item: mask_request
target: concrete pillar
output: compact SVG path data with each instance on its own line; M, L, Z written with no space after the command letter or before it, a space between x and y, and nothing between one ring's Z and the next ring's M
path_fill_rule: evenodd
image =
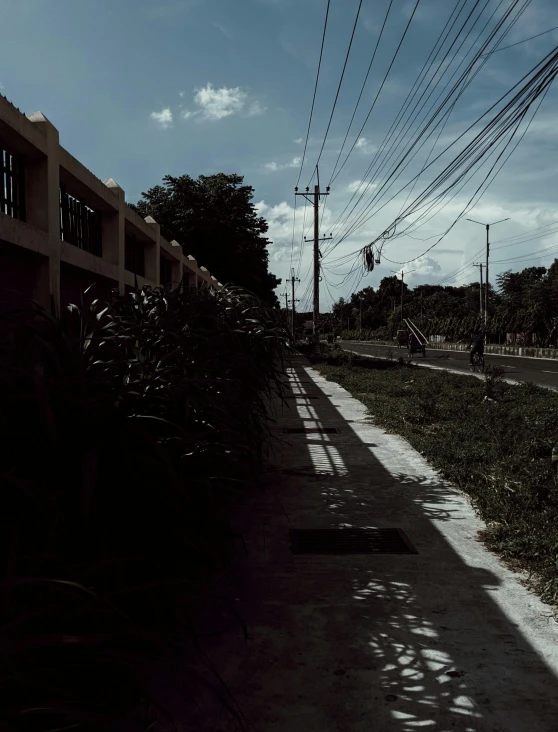
M113 212L102 212L102 235L103 259L118 266L118 288L121 295L125 295L125 282L124 278L125 264L125 231L126 211L125 192L111 177L103 183L115 193L118 201L118 208Z
M175 240L171 240L171 245L176 254L177 259L172 261L172 284L173 288L178 287L182 280L183 266L183 259L182 246Z
M59 166L59 132L41 112L29 114L28 119L43 131L46 141L47 156L29 166L26 187L26 196L27 222L48 233L49 241L49 253L48 264L43 263L38 273L37 288L38 294L42 291L44 296L46 272L44 266L48 266L49 298L51 311L55 316L60 316L60 255L61 251L60 228L60 210L59 189L60 185Z
M199 285L199 281L197 271L197 262L195 258L191 255L187 255L186 259L188 260L187 268L189 281L189 286L197 289Z
M158 285L160 281L160 227L157 223L151 216L146 216L145 220L152 230L153 234L153 243L145 246L144 254L145 258L145 277Z

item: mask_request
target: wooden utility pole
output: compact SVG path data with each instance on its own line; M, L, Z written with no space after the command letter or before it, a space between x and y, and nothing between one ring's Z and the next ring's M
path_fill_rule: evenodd
M362 296L360 296L359 301L360 306L360 310L359 335L359 339L362 340Z
M403 318L403 311L404 289L404 275L406 274L410 274L411 272L415 272L415 270L409 270L411 271L404 272L400 271L401 277L401 322L403 323L404 319ZM400 272L396 271L391 271L394 272L396 275ZM395 307L394 305L394 309L395 311Z
M313 307L313 333L315 342L319 342L319 300L320 260L319 242L327 239L331 239L331 236L320 239L319 234L319 204L320 196L324 195L329 195L329 185L326 189L326 192L320 192L319 178L318 176L318 184L314 186L313 200L308 198L309 192L309 186L304 193L299 193L297 188L295 188L295 195L302 195L313 205L314 209L314 238L313 236L314 248L313 254L314 260ZM304 241L313 241L306 239Z
M292 292L291 303L291 325L293 336L294 339L295 329L295 302L299 301L295 299L295 282L300 282L300 280L295 277L294 269L291 267L291 278L286 281L291 283Z

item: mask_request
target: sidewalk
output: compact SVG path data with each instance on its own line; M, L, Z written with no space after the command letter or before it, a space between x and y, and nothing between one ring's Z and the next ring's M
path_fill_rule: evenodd
M293 409L284 411L278 427L338 427L339 434L288 434L268 476L266 489L239 518L250 556L240 557L234 576L220 587L220 601L247 624L247 640L238 621L222 635L203 643L208 655L230 689L252 732L410 732L418 729L477 732L550 732L558 729L558 628L548 608L532 595L474 537L482 526L463 494L444 483L409 444L373 425L362 404L340 387L321 378L302 358L294 362L290 377L297 399L289 399ZM399 527L407 534L419 554L299 555L291 553L289 528ZM204 724L178 726L182 730L234 730L215 704L199 696ZM175 715L179 707L168 703Z

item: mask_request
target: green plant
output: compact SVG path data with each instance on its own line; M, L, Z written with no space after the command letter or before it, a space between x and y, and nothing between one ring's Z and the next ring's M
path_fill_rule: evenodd
M181 637L195 632L194 607L204 587L218 569L229 565L238 537L228 523L229 512L254 484L254 475L272 441L269 426L271 397L282 394L282 361L289 339L275 312L249 293L231 288L214 293L146 287L108 303L94 301L87 307L71 306L61 322L38 308L6 314L0 321L0 380L4 395L0 416L3 506L0 522L0 691L11 703L2 706L0 716L15 729L39 731L67 725L107 729L131 702L149 694L144 667L152 659L172 652ZM122 689L118 699L111 692Z
M490 399L494 399L503 391L504 383L503 377L505 373L505 369L503 367L490 364L485 367L484 373L485 377L485 386L486 396Z

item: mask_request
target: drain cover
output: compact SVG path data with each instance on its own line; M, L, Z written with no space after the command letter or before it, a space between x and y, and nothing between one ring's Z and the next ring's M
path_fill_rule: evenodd
M307 530L290 530L292 552L295 554L418 554L416 549L402 530L397 528L377 528L373 529L341 529Z
M331 434L338 434L339 430L336 428L326 427L322 428L316 427L297 427L295 428L287 428L282 431L287 434L304 434L308 433Z

